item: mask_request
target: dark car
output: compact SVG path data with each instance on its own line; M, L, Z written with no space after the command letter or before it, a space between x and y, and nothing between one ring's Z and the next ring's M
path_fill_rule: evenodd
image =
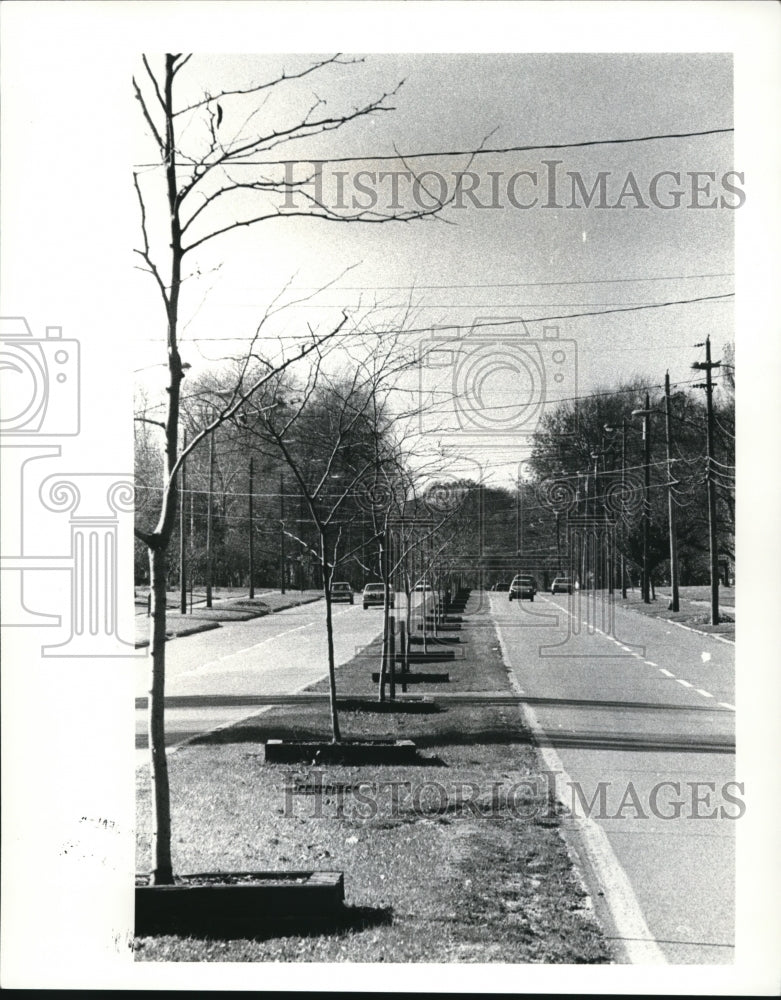
M385 587L383 583L369 583L364 588L362 597L363 609L365 610L371 607L384 607L385 601ZM389 596L389 607L393 608L395 604L395 593L391 590Z
M558 577L553 580L551 588L551 594L564 593L572 594L572 582L570 578L566 577Z
M507 592L510 588L510 584L505 581L503 582L498 582L495 584L493 589L496 591L500 591Z
M513 580L510 586L508 597L511 602L514 599L527 599L533 602L537 589L536 581L532 576L524 575L518 575Z
M354 605L354 595L350 584L346 582L338 582L331 585L331 602L337 602L346 601Z

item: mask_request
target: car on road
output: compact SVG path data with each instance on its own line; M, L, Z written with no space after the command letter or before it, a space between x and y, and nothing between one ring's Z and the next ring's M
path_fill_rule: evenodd
M572 582L570 578L566 577L555 577L551 586L551 594L564 593L572 594Z
M331 603L345 601L354 604L354 595L351 586L348 582L336 582L331 585Z
M432 589L431 585L424 582L420 582L415 585L415 592L431 591Z
M363 609L365 610L371 607L384 607L385 601L385 585L382 583L369 583L364 588L362 596ZM389 596L389 607L394 609L395 603L395 593L391 590Z
M537 590L536 580L532 576L526 575L517 575L512 581L509 590L508 597L509 601L526 599L533 601Z
M493 590L496 591L508 592L510 588L510 583L505 581L501 582L494 583Z

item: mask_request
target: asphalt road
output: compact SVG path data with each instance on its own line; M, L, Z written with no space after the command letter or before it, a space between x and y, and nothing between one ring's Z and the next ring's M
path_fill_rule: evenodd
M628 960L677 963L731 963L734 957L734 833L740 806L729 800L741 798L734 782L734 646L723 641L604 603L601 593L540 596L533 602L508 602L506 594L489 594L490 612L518 686L529 701L527 711L548 768L556 772L557 795L576 817L568 824L579 841L593 882L612 881L605 915Z
M324 601L320 601L244 622L225 623L217 629L171 640L166 645L166 744L172 747L193 737L259 713L262 709L241 702L248 697L289 694L301 690L327 674L327 656ZM350 660L378 636L382 628L382 608L362 609L359 595L354 605L333 604L335 661L338 666ZM149 686L149 660L137 661L135 691L137 702L136 729L137 767L147 762L146 710L141 701L146 699ZM404 595L396 595L396 615L404 614ZM377 669L377 663L367 664L367 670ZM172 707L168 699L177 699ZM420 598L413 594L413 603Z

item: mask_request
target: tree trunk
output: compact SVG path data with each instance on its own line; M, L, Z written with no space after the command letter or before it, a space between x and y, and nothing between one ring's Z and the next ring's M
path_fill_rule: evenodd
M151 671L148 707L148 736L153 800L152 821L152 883L156 885L172 884L173 880L171 856L171 832L169 782L165 746L165 719L164 714L167 554L165 548L150 549L150 566L152 609L152 633L150 637L150 661Z
M324 533L321 537L321 568L326 609L326 622L329 677L329 691L332 728L332 739L335 744L341 741L336 695L335 664L333 637L332 611L330 585L331 581L328 569L326 541Z

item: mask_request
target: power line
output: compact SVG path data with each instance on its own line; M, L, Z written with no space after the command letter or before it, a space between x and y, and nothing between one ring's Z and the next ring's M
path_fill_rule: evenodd
M476 288L505 288L551 286L564 286L590 284L603 284L704 279L726 277L734 277L734 272L718 272L707 274L652 276L625 278L588 279L557 281L538 281L495 283L467 283L424 285L415 284L401 285L334 286L341 291L357 291L422 290ZM317 290L318 286L292 286L291 290L300 291Z
M299 158L276 160L237 159L222 163L217 162L212 165L229 168L235 166L283 166L287 164L301 163L313 165L376 161L380 162L463 156L469 157L538 151L596 147L607 145L618 145L676 139L691 138L733 133L735 127L727 127L686 132L656 134L631 137L588 140L573 142L523 145L482 149L431 151L374 155L358 155L322 158ZM135 164L136 168L162 167L163 163ZM204 162L204 166L209 166L208 162Z
M670 307L734 298L735 292L714 295L618 308L538 317L506 319L471 323L470 329L490 328L516 325L521 322L537 323L631 312ZM280 335L250 335L239 337L192 337L180 340L180 346L196 342L219 342L230 343L247 341L270 340L278 341L287 340L300 340L301 336ZM379 331L386 333L405 334L434 333L445 330L454 330L463 328L466 324L460 323L393 330ZM355 330L340 333L336 335L338 339L355 336ZM137 338L150 341L160 339L156 337Z
M614 389L567 397L561 397L551 401L557 405L566 402L577 402L595 398L629 394L665 388L663 383L659 383L621 389ZM517 403L481 407L481 412L495 410L500 410L517 407ZM696 376L690 379L671 383L671 387L690 385L697 381L700 377ZM167 406L167 402L164 401L145 407L143 412L147 413ZM198 393L191 396L183 395L181 399L182 404L192 399L200 399L202 394ZM449 391L441 390L437 393L452 396ZM403 391L412 392L418 392L416 388ZM510 428L507 433L511 435L514 432ZM230 426L230 422L226 421L224 426ZM434 393L429 390L426 394L430 395Z

